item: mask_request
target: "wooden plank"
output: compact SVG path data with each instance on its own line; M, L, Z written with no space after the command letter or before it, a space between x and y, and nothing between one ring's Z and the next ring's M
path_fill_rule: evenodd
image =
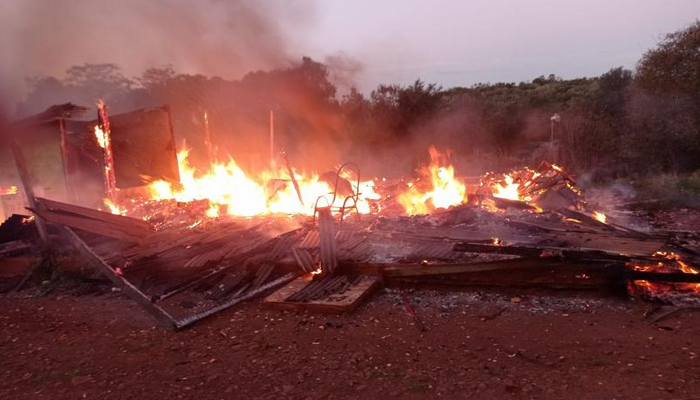
M61 211L61 212L74 214L93 219L129 228L137 228L146 231L154 232L153 226L148 222L141 219L134 218L105 212L89 208L60 202L44 198L38 198L36 199L48 209L54 211Z
M177 321L175 325L176 329L181 329L212 315L239 303L253 298L260 294L284 284L294 279L298 275L293 273L288 273L288 274L269 282L255 289L246 292L239 296L231 298L231 299L212 308Z
M463 287L467 286L486 287L505 287L510 289L520 287L558 289L581 289L586 290L590 289L603 290L621 282L621 269L625 266L619 264L604 267L600 265L593 267L589 265L578 265L562 264L536 268L515 268L508 270L485 271L455 274L435 275L411 277L394 277L387 280L387 285L423 285L428 287L443 286Z
M402 277L414 277L464 273L489 271L508 270L518 268L546 267L563 263L560 257L549 257L545 258L535 257L519 258L486 262L469 263L465 264L423 265L403 265L397 264L386 267L382 269L382 273L385 278Z
M380 281L378 277L374 276L363 276L356 285L351 286L343 294L332 295L325 299L305 302L291 302L285 300L305 287L310 281L309 274L296 279L266 298L263 303L266 306L273 308L289 310L307 310L313 312L338 314L350 312L357 308L370 294L380 286Z
M330 274L336 269L338 264L336 242L335 238L336 232L330 206L322 208L318 208L318 219L320 243L320 256L322 273L326 274Z
M126 232L119 227L92 219L73 215L60 213L46 210L39 210L28 208L31 212L44 219L48 222L73 228L130 242L137 242L142 237L147 233L140 231L136 231Z
M175 138L172 127L170 111L168 106L141 110L110 116L111 133L117 188L139 187L145 183L143 177L148 177L176 182L180 181L177 159Z
M29 206L35 209L37 208L36 200L33 189L33 184L26 165L26 161L19 145L16 141L9 141L22 186L24 192ZM44 222L41 218L36 218L35 224L39 234L42 246L47 247L49 246L48 236Z
M145 310L155 317L160 323L167 327L176 328L176 321L164 310L151 302L151 298L147 296L130 283L115 272L115 270L89 248L85 242L69 227L59 226L79 253L89 262L95 267L126 295L138 304Z

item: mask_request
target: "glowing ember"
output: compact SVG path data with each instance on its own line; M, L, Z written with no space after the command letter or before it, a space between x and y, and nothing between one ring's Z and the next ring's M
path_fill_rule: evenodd
M8 195L17 194L18 190L19 189L15 186L11 186L11 187L6 189L2 188L0 188L0 195Z
M409 183L406 191L398 196L398 201L405 209L407 215L426 214L434 209L442 209L461 204L466 201L466 188L464 184L455 178L454 167L451 165L446 165L449 155L440 153L431 145L429 151L431 160L430 165L419 170L420 174L428 178L431 187L421 190L417 184Z
M247 173L232 159L224 163L213 163L207 171L201 172L194 169L188 162L189 150L183 150L178 153L178 161L180 176L180 185L160 180L151 183L148 188L152 200L163 200L174 199L180 202L187 202L207 199L211 206L206 212L206 217L215 218L223 214L242 216L250 216L275 213L312 215L317 198L324 196L330 201L332 191L328 184L320 180L317 174L304 175L294 171L295 178L299 185L304 205L303 206L292 184L279 185L279 177L288 175L287 171L268 169L255 176ZM369 200L380 198L374 191L374 182L368 181L360 184L360 194L357 206L359 212L365 214L370 212ZM345 198L338 196L333 206L341 206Z
M317 275L322 273L322 269L319 267L317 270L313 271L311 271L311 275Z
M680 272L688 274L699 274L700 272L683 261L678 254L671 252L657 251L652 256L661 260L655 263L627 264L633 269L637 271L648 272L671 273L676 273ZM653 294L666 292L670 290L687 291L700 293L700 283L654 283L644 280L636 280L631 282L630 289L633 291L642 289L647 292Z
M602 223L606 223L606 219L607 219L606 215L603 213L598 211L594 211L592 215L592 217Z

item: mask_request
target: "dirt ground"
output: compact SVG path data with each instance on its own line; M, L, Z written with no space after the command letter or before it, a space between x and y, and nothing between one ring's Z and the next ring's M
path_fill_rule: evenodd
M0 399L250 399L383 399L387 398L560 399L700 399L700 367L697 340L700 336L700 314L688 309L654 322L666 309L647 315L654 305L624 298L589 294L461 292L413 291L407 295L427 331L421 332L407 312L398 289L384 289L353 314L344 316L313 315L264 309L259 300L229 309L179 333L157 327L151 317L118 293L76 296L63 289L44 297L32 297L29 292L0 295Z

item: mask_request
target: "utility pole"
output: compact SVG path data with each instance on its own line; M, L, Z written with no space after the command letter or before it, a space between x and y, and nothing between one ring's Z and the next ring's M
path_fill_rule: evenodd
M558 113L554 113L550 118L550 145L551 159L554 163L558 162L557 157L557 152L555 152L554 145L554 127L555 123L559 123L561 121L561 117Z
M556 113L550 117L550 144L554 145L553 144L554 140L554 126L555 122L559 123L561 119L560 114Z
M205 146L207 150L207 154L209 163L212 164L216 161L216 156L214 146L212 140L210 131L208 114L206 110L203 115L203 134L204 138L203 138Z

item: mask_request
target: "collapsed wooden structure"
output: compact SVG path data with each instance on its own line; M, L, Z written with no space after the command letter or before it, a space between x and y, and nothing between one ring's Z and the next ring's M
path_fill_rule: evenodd
M411 285L541 287L559 289L594 289L625 286L635 282L700 283L700 274L695 270L670 271L635 267L639 265L659 263L659 256L685 261L683 265L700 265L700 253L683 245L670 234L643 233L615 224L601 222L581 211L583 200L572 179L555 166L544 163L537 171L523 170L521 194L532 201L511 200L492 196L489 183L482 182L470 196L470 203L420 217L383 214L345 219L334 210L332 201L325 208L316 204L314 217L281 215L215 219L201 218L202 206L205 210L209 202L178 203L173 201L143 203L142 210L157 209L168 217L142 219L113 214L36 195L32 175L19 142L10 142L28 210L33 214L42 249L66 252L77 251L81 258L164 325L179 329L253 297L269 294L262 304L272 307L339 313L351 311L381 285ZM124 117L126 122L143 117L147 121L160 121L166 152L170 152L172 134L162 113L140 112ZM0 257L16 255L33 247L21 239L0 244ZM116 170L117 183L140 176L138 163L130 163L135 169L129 173ZM115 116L111 125L113 130L119 125Z
M37 197L31 213L62 234L56 244L65 249L70 245L104 277L166 326L181 328L245 300L278 289L262 303L268 306L289 309L307 309L320 312L346 312L355 308L374 290L382 285L416 285L542 287L560 289L596 289L626 284L631 281L700 282L700 274L640 272L629 267L629 262L651 260L655 252L674 252L692 263L700 259L698 253L677 244L669 235L651 235L600 223L570 209L536 214L520 210L501 215L464 204L442 213L453 214L470 210L475 215L470 223L437 224L429 217L383 218L372 216L338 225L329 213L330 220L313 225L308 217L261 217L214 220L197 224L179 224L155 230L149 222ZM313 275L330 263L334 267Z

